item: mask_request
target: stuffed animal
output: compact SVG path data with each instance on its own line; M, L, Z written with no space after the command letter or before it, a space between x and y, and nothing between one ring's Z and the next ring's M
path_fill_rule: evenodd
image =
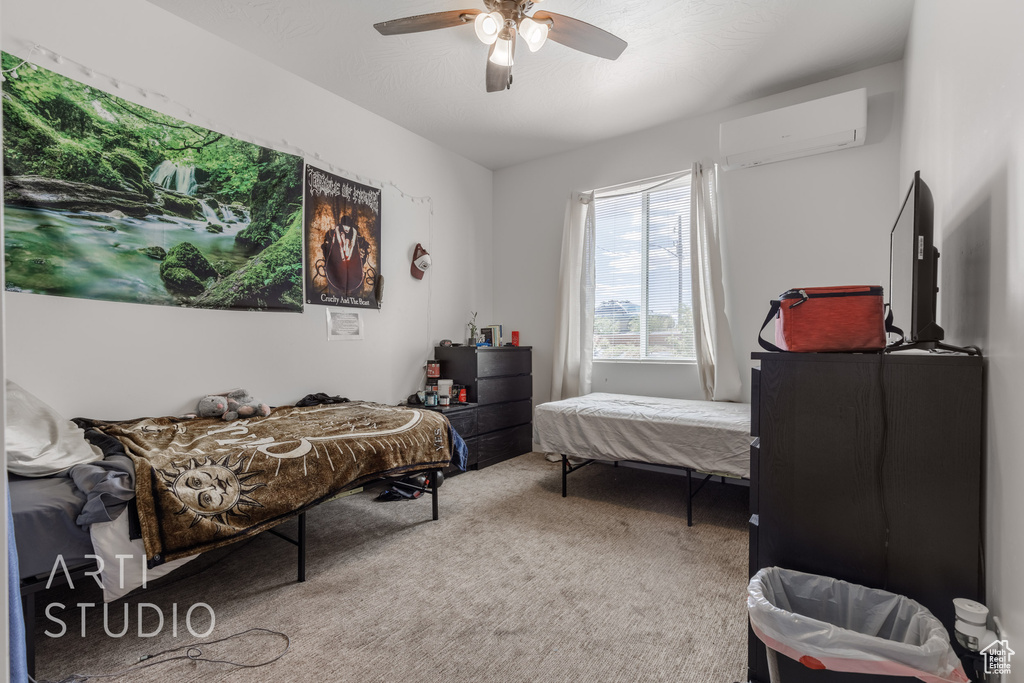
M198 402L196 409L195 416L200 418L219 417L223 416L227 409L227 398L223 395L207 395Z
M219 417L225 421L229 421L244 417L260 416L264 417L270 414L270 406L256 401L245 389L239 389L220 395L207 395L198 402L196 412L185 417L198 417L202 418Z
M228 421L244 417L252 417L254 416L265 417L269 415L271 411L268 405L260 402L251 396L247 390L241 389L227 393L227 411L222 415L222 419Z

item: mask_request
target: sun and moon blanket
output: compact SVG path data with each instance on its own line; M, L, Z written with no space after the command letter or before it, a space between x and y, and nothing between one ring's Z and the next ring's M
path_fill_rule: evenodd
M447 466L451 460L451 438L447 419L437 412L365 402L274 409L269 416L225 422L219 419L146 418L124 421L76 420L84 429L94 429L118 440L135 463L137 509L147 556L153 565L219 547L261 532L291 516L342 491L385 476L398 476Z

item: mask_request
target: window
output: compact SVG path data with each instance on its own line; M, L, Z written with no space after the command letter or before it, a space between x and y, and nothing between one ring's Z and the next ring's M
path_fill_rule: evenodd
M690 265L690 179L687 173L594 193L594 335L593 356L595 360L695 360Z

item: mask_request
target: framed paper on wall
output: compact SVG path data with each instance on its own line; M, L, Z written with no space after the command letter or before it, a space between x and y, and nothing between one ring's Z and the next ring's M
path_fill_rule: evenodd
M364 336L363 318L360 311L339 310L334 308L327 308L326 312L327 322L327 341L347 341L362 340Z

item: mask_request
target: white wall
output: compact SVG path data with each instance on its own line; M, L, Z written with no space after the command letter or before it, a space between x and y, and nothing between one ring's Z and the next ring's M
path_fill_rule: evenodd
M42 66L110 91L109 80L88 76L75 62L102 74L164 94L173 102L167 106L122 89L118 94L182 118L188 107L212 127L268 141L285 141L363 177L393 182L408 195L432 197L434 209L403 199L394 187L384 188L382 204L382 272L386 282L383 311L365 311L366 341L327 343L324 308L309 305L303 314L207 311L112 303L13 293L5 294L8 375L66 415L118 418L157 414L178 414L192 409L200 395L243 386L271 405L290 403L315 391L396 403L422 385L423 365L439 338L463 339L470 310L481 310L481 318L491 318L491 249L492 173L143 1L3 0L3 49L25 57L34 43L65 56L64 65L39 57ZM425 243L435 263L422 283L409 276L409 263L415 242Z
M685 120L495 172L494 188L495 311L501 323L522 333L523 342L534 345L534 391L537 404L549 400L559 256L565 203L572 191L585 191L689 168L693 160L717 160L720 122L862 87L868 90L868 132L865 146L760 167L723 172L720 181L727 310L744 385L743 397L749 396L750 352L757 350L756 335L771 299L790 287L850 284L885 284L888 276L888 234L895 219L902 182L898 175L902 89L902 64L893 63L737 106L692 120ZM593 390L685 398L702 398L693 364L595 364Z
M1022 401L1020 388L1024 385L1024 180L1021 169L1024 158L1024 55L1019 28L1024 25L1024 5L1017 0L989 0L967 3L950 0L932 0L916 4L906 56L906 94L901 175L905 177L919 169L935 198L936 241L940 251L940 322L952 343L980 345L987 359L986 568L988 603L1007 629L1011 646L1019 651L1024 638L1024 544L1021 532L1024 502L1018 488L1024 481ZM1024 681L1024 663L1017 656L1009 680Z

